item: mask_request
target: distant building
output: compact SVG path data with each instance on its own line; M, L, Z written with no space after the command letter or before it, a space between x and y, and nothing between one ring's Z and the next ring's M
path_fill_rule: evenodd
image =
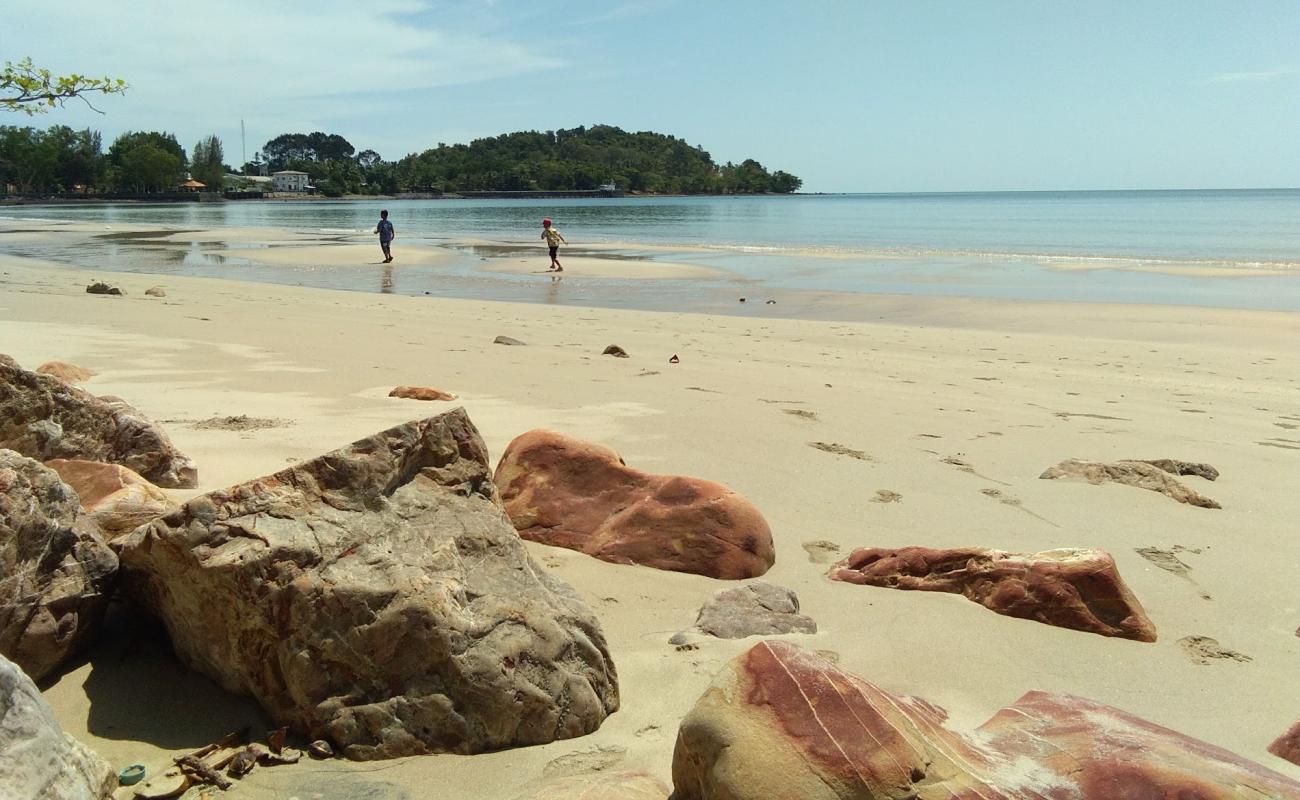
M282 170L272 174L273 187L276 192L308 192L308 174L304 172L291 170Z

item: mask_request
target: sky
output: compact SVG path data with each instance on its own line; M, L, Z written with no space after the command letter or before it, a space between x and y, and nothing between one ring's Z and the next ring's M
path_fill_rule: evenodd
M720 163L751 158L802 177L807 192L1300 187L1300 3L1296 0L1087 0L807 0L611 0L580 2L524 0L345 0L51 1L3 5L0 60L28 57L56 72L119 76L130 84L129 94L92 100L102 115L76 101L39 118L5 113L2 124L95 128L109 141L126 130L172 131L187 149L209 133L222 138L228 163L237 164L279 133L325 130L391 160L431 147L519 130L550 130L597 124L672 134L704 148ZM241 146L240 119L246 124L246 150Z

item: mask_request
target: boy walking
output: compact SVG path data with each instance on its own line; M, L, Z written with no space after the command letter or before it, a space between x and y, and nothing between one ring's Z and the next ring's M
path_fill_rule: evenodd
M388 263L393 261L390 249L391 242L395 237L395 232L392 224L388 219L388 210L381 210L381 218L376 227L374 233L378 234L381 248L385 257L382 263Z
M551 219L547 218L543 220L543 230L541 238L547 242L551 261L551 267L546 271L552 271L557 272L564 270L558 259L558 248L561 243L567 244L567 242L557 229L553 228Z

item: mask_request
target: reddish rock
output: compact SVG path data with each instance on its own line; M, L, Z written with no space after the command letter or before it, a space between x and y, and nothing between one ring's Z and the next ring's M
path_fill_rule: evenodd
M1059 549L1030 554L1016 554L980 548L932 549L918 546L896 549L860 548L832 567L828 574L832 580L889 588L956 593L1001 614L1104 635L1154 642L1157 630L1118 573L1113 557L1101 550Z
M83 509L97 521L105 537L110 541L174 510L177 506L163 491L133 471L119 465L80 460L54 459L45 463L46 467L55 470L63 481L76 491Z
M1288 729L1288 730L1268 746L1269 752L1300 767L1300 719Z
M535 430L515 438L502 457L494 475L507 511L520 535L530 540L577 550L613 563L634 564L727 579L742 579L763 575L775 561L771 532L761 513L747 499L722 485L697 478L649 474L627 467L614 450L549 431Z
M40 461L59 458L109 462L126 466L159 486L188 488L197 485L197 470L191 460L175 448L163 430L121 399L109 396L98 397L54 377L18 368L10 363L0 362L0 446Z
M52 376L72 384L83 382L96 374L94 371L64 361L49 361L37 367L36 372Z
M393 397L426 401L448 401L456 399L457 395L432 387L420 387L403 385L393 389L388 396Z
M1030 692L971 733L946 728L946 711L922 699L891 694L815 655L784 641L766 640L726 665L680 726L672 766L675 800L869 800L913 798L938 800L1300 800L1300 784L1235 754L1092 701L1067 695Z

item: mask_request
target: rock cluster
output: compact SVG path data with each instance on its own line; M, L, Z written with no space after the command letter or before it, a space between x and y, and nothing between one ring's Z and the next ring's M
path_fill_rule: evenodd
M41 461L58 458L100 461L124 465L161 487L194 487L197 483L197 471L192 461L175 449L164 431L123 400L111 396L97 397L52 376L24 370L11 363L0 362L0 446Z
M110 765L83 745L61 730L52 711L31 679L11 661L0 655L0 797L42 800L103 800L112 796L117 780Z
M13 451L0 449L0 653L18 664L32 678L39 681L57 668L83 644L103 617L116 576L119 560L101 539L94 519L82 514L76 493L61 481L57 473Z
M508 513L521 536L530 540L577 550L603 560L729 579L751 578L764 574L776 561L771 532L761 513L745 498L722 485L698 478L649 474L628 467L613 450L546 430L533 430L510 442L494 474Z
M472 753L590 734L618 705L617 679L597 619L568 586L543 572L530 558L498 504L484 444L463 410L458 409L426 420L404 424L269 476L195 498L174 513L137 530L120 542L125 584L134 598L163 619L179 657L229 690L252 694L275 720L310 739L329 739L348 758L373 759L434 752Z
M811 653L779 640L762 642L726 665L680 726L672 764L675 800L880 800L886 798L1013 800L1116 800L1120 798L1196 798L1200 800L1299 800L1300 783L1218 748L1106 706L1070 695L1030 692L972 732L956 732L945 727L946 711L922 699L893 695Z
M1177 469L1182 462L1170 462L1171 471L1167 471L1154 463L1140 461L1096 462L1069 459L1041 473L1040 479L1061 479L1083 481L1096 485L1105 482L1113 482L1157 492L1183 503L1199 507L1215 509L1221 508L1219 503L1199 493L1171 477L1170 472ZM1197 467L1205 467L1209 465L1187 465ZM1201 474L1200 472L1179 474Z
M829 570L830 579L880 587L956 593L1001 614L1094 633L1151 642L1156 641L1156 628L1120 576L1112 557L1103 551L1082 549L1059 549L1030 554L1017 554L981 548L932 549L923 547L859 548Z

